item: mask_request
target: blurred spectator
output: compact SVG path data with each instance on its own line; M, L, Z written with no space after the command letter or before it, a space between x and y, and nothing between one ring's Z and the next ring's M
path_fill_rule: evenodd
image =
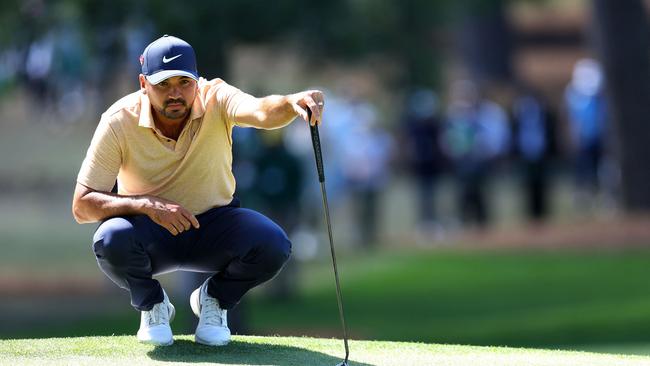
M0 95L12 86L16 80L22 66L22 59L23 57L21 51L17 48L12 47L5 49L0 49Z
M95 102L93 96L89 93L86 83L87 59L83 39L82 29L76 21L69 20L55 32L55 61L51 78L56 94L56 108L57 116L50 122L57 123L75 122L80 119L86 111L87 107Z
M389 169L388 165L393 143L391 136L378 125L376 108L371 103L359 97L355 97L348 102L347 109L348 109L345 133L339 135L339 150L344 159L341 160L344 178L355 206L356 222L359 227L360 241L363 246L368 248L376 245L377 235L377 225L380 200L379 194L388 183Z
M299 159L285 147L282 130L262 131L261 136L262 148L254 163L258 172L255 187L260 197L258 201L265 207L260 209L276 220L278 224L290 232L296 227L300 216L298 203L303 183L303 172Z
M467 224L476 224L480 227L486 226L490 219L490 212L486 202L485 191L487 185L490 168L496 160L504 155L508 151L510 143L510 135L507 116L503 108L494 102L481 97L477 87L473 82L467 80L455 81L451 88L451 98L445 128L441 138L441 144L443 151L452 162L459 189L458 205L462 221Z
M90 57L85 46L83 28L77 20L71 17L62 18L60 26L52 28L29 44L25 57L24 71L27 89L32 97L37 100L44 118L49 123L56 126L79 121L89 109L95 107L95 95L88 87L88 73Z
M552 130L555 123L554 117L548 107L539 96L529 88L523 87L515 100L513 106L514 127L515 133L513 140L518 157L523 171L524 179L526 210L528 217L532 220L543 220L548 214L548 160L552 150L554 138Z
M436 182L442 172L445 159L439 146L440 132L439 101L434 91L427 89L418 89L408 96L403 125L405 130L406 141L404 145L408 165L417 182L418 228L419 232L427 237L442 234L435 212L434 190Z
M379 209L379 194L388 182L388 163L391 156L393 140L378 124L376 107L361 97L352 85L344 85L340 95L330 91L326 91L327 99L323 124L320 130L323 152L328 195L332 207L342 204L345 198L349 198L353 204L358 232L352 233L351 240L360 242L363 246L370 247L376 243L377 225ZM316 205L320 205L321 193L316 178L316 171L309 129L299 124L293 124L287 127L287 140L289 149L303 158L303 166L307 176L303 204L312 208ZM313 227L322 223L322 212L311 209L302 211Z
M329 254L320 250L327 247L327 240L324 236L323 220L322 201L309 126L304 123L292 123L283 129L285 146L290 153L299 159L303 175L300 200L299 205L300 219L297 227L289 235L294 244L292 250L292 259L289 263L314 259L320 253ZM327 100L322 124L319 129L322 149L327 191L331 211L338 210L345 201L346 189L342 166L343 154L340 147L340 136L346 133L346 124L350 121L348 105L347 101L331 91L324 90ZM311 87L317 89L324 89L319 87Z
M27 79L27 85L29 90L39 103L47 103L51 97L51 93L49 81L49 77L52 66L54 55L54 41L52 31L41 38L36 40L30 44L27 52L25 64L25 72Z
M258 207L260 204L259 199L256 193L256 184L259 173L255 162L257 158L261 153L262 148L261 136L259 132L253 129L241 128L234 128L232 132L233 144L233 172L237 180L236 195L246 205L252 207Z
M274 220L290 235L297 230L300 223L301 215L300 199L305 179L303 167L300 159L290 150L286 147L283 130L257 131L253 129L234 128L233 137L236 141L234 173L238 180L237 195L248 207L253 207ZM271 283L267 285L272 295L277 298L288 298L296 290L297 264L295 260L290 260L285 266L281 274Z
M290 235L298 228L300 217L300 197L304 179L301 161L285 147L283 136L283 130L269 130L271 131L258 132L261 136L262 147L255 159L256 178L254 188L258 196L258 209L276 222ZM298 264L296 260L291 260L286 263L282 272L277 276L273 282L267 285L273 297L285 300L295 294L298 287L297 281L298 275Z
M331 206L336 206L343 200L346 187L343 173L342 162L345 158L341 149L341 136L347 134L347 123L353 123L354 119L350 114L347 101L331 91L325 91L327 102L323 119L323 123L320 127L319 131L322 144L323 160L325 172L328 197ZM322 212L312 209L321 205L321 193L318 181L310 131L306 123L294 123L284 128L284 136L287 149L294 155L300 158L302 162L302 169L305 173L302 203L304 207L303 216L310 226L319 226L322 221Z
M136 77L140 72L140 65L138 61L143 49L147 46L149 40L155 36L155 28L153 22L138 12L129 14L132 16L122 26L120 37L125 48L126 64L126 70L130 77Z
M582 59L577 62L574 68L572 79L565 91L565 100L569 117L571 137L574 150L574 166L577 189L577 204L581 207L589 203L598 192L600 186L599 179L604 153L604 131L606 127L607 115L607 108L604 93L604 77L599 63L592 59Z

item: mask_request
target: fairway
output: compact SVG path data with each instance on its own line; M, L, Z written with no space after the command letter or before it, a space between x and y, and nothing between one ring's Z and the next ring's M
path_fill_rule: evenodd
M551 251L522 249L503 251L475 250L470 252L442 251L382 252L355 258L343 258L340 265L343 296L353 338L438 343L574 349L578 346L647 342L650 325L650 295L647 290L647 279L650 275L650 254L647 250ZM325 265L304 279L304 291L292 301L275 301L262 298L250 299L250 313L254 334L291 335L332 336L340 334L336 300L331 269Z
M213 365L261 365L294 366L316 365L333 366L342 360L342 342L334 339L263 337L252 337L236 336L230 345L223 347L209 347L194 343L191 336L177 336L175 344L169 347L157 347L139 344L132 335L107 337L31 339L0 341L0 365L165 365L208 362ZM427 365L446 366L462 366L466 365L483 366L565 366L612 366L650 365L650 357L596 354L592 353L526 349L425 344L421 343L352 341L351 365L360 366Z

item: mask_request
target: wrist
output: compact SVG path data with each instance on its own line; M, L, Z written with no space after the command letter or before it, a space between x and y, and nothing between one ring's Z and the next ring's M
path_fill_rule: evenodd
M149 197L145 196L141 196L134 200L134 208L136 212L150 216L151 211L153 207L153 205L152 201Z

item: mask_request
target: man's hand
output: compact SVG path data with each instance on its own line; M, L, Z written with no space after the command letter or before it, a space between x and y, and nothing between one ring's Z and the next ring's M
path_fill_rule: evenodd
M295 112L312 126L321 124L324 107L324 94L318 90L309 90L291 95L289 97L292 106ZM308 119L307 107L311 112L311 120Z
M73 214L78 223L86 223L99 221L107 218L128 215L140 215L145 214L156 223L165 228L174 236L188 230L192 227L199 229L199 222L193 214L177 203L154 196L121 196L113 193L94 190L77 182L74 194L73 203Z
M167 229L171 234L175 236L185 231L189 230L193 227L199 229L199 223L195 216L182 206L174 202L160 198L150 196L146 198L147 202L145 208L145 212L154 222Z

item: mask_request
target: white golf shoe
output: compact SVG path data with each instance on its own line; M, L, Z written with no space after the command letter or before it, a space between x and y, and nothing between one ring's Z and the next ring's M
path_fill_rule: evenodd
M199 318L199 322L195 332L195 341L202 344L214 346L225 345L230 341L231 333L227 324L227 310L220 308L218 300L207 293L208 279L203 284L192 293L190 299L190 305L195 315Z
M167 346L173 344L173 335L171 330L170 323L173 319L175 315L175 307L171 304L167 295L163 289L164 298L163 302L155 304L150 311L142 311L140 327L137 333L137 338L140 342L150 344L162 346Z

